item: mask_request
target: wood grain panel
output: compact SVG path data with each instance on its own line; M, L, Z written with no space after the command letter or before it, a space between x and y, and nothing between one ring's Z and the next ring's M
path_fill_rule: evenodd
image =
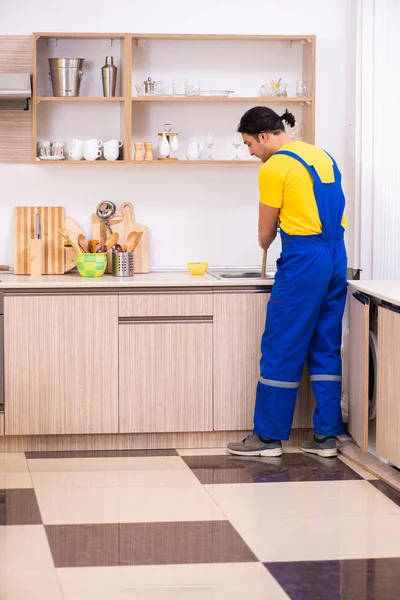
M152 449L179 448L218 448L225 447L228 442L241 440L249 431L225 431L223 432L197 432L175 433L161 433L90 435L61 435L9 436L0 437L0 452L22 451L27 450L37 451L44 450L93 450ZM282 441L284 447L298 447L304 439L308 438L311 433L311 429L293 429L288 442Z
M0 436L4 436L4 413L0 413Z
M19 163L26 164L31 162L32 128L32 111L0 111L0 162L7 163ZM0 72L5 73L32 73L32 40L31 36L0 36Z
M116 296L7 296L4 301L5 359L5 401L6 407L5 430L8 435L95 433L110 433L118 431L118 305Z
M17 163L24 164L31 163L32 126L32 113L29 111L0 111L0 163Z
M43 242L43 274L63 274L65 271L65 258L64 241L58 230L59 226L64 227L64 207L16 207L14 210L14 266L15 274L30 274L30 245L31 239L35 238L35 217L37 213L40 215L41 231Z
M350 433L361 449L366 451L368 448L368 389L369 355L369 305L361 303L353 294L349 294L348 300L350 304L349 309L349 322L350 324L349 343L349 420L348 425Z
M197 294L120 294L119 299L119 317L161 317L180 316L184 317L195 316L211 316L213 313L213 294L208 294L201 293Z
M312 105L305 105L303 109L303 118L302 123L303 129L303 133L302 137L303 141L313 144L315 143L315 105L316 95L315 91L316 83L316 40L315 36L311 36L312 42L304 44L303 49L303 67L302 78L311 88L306 94L312 98Z
M399 434L400 410L399 392L400 388L400 314L386 308L378 307L378 363L377 386L377 396L376 449L378 454L396 466L400 468L400 438Z
M214 430L238 429L250 431L253 427L253 418L257 384L259 377L259 363L261 356L261 338L265 327L266 307L270 295L261 293L251 294L214 294ZM312 426L312 413L315 406L315 401L307 369L305 369L299 390L293 424L294 428L308 428Z
M119 366L119 433L142 432L160 432L203 431L212 430L212 323L201 324L188 322L181 324L138 324L120 325L119 334L120 359Z
M32 36L0 36L0 73L32 73Z
M269 294L260 293L246 294L214 294L214 430L238 429L247 430L252 429L256 388L259 375L259 367L261 339L265 324L266 310Z

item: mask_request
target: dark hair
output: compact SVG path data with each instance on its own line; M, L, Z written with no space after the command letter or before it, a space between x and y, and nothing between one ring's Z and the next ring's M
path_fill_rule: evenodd
M262 132L268 132L276 135L285 130L283 122L284 121L293 128L295 124L295 117L286 110L284 114L280 116L270 108L263 106L258 106L250 109L243 115L239 123L238 132L243 133L257 137Z

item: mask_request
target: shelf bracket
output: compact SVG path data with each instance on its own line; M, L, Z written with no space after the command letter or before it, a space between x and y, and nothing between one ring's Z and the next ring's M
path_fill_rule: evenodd
M147 42L147 40L146 39L136 38L135 41L135 46L138 47L145 47Z
M285 40L281 43L283 43L283 47L286 48L292 48L292 40Z
M47 41L47 46L50 47L57 47L58 40L59 39L50 37Z
M106 47L112 47L113 45L113 39L111 38L105 38L103 41L103 46Z

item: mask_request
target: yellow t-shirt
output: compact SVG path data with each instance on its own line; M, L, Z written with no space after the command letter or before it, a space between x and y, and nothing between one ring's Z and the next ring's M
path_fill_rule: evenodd
M292 235L314 235L322 232L322 227L313 190L313 181L311 176L304 166L298 161L285 155L273 155L273 156L261 166L259 173L260 202L266 205L280 209L279 217L282 230ZM321 179L325 183L330 183L334 181L333 165L329 156L321 148L299 141L295 141L283 145L281 149L289 151L299 155L308 164L314 166ZM343 214L342 225L346 228L346 218Z

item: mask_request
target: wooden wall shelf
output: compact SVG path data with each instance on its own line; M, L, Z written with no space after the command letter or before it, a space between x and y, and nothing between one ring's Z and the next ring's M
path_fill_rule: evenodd
M33 49L32 160L33 164L72 165L115 164L240 165L261 164L257 160L216 160L133 161L133 142L149 140L156 146L156 135L166 120L175 118L181 125L180 131L183 141L193 134L191 124L198 128L193 132L200 136L216 127L217 147L221 151L220 140L236 126L240 116L240 107L236 112L235 105L239 103L271 106L288 105L301 122L304 140L313 143L315 138L315 35L249 35L110 33L86 33L50 32L32 34ZM244 54L254 72L246 81L233 72L232 82L237 82L237 96L222 97L204 96L133 96L134 87L149 76L159 79L158 70L166 77L178 76L182 73L190 77L191 69L187 62L191 49L200 48L197 60L205 74L204 81L215 78L215 64L220 58L215 52L215 42L221 49L221 73L224 65L229 67L230 44ZM92 136L104 140L115 138L124 140L124 159L116 161L78 161L66 160L58 162L38 161L36 157L37 140L56 139L67 141L71 138L85 139ZM86 84L84 97L52 97L47 74L49 56L86 56L88 65L82 85ZM279 75L289 75L289 97L258 97L255 81L261 85L266 74L262 73L258 82L259 63L254 66L249 48L251 41L256 44L257 55L263 57L263 42L269 57L271 49L280 57L281 52L291 53L278 63ZM114 56L118 63L119 84L118 97L108 98L101 97L101 67L107 54ZM311 82L309 95L305 97L293 97L295 78ZM179 63L169 70L169 63L164 61L165 49L174 51ZM218 110L223 105L228 108L220 114L229 116L220 122ZM180 42L189 50L182 53ZM203 89L225 89L222 87L204 87ZM273 70L270 60L267 74ZM162 103L168 103L168 111L164 108ZM250 95L244 96L248 88Z

